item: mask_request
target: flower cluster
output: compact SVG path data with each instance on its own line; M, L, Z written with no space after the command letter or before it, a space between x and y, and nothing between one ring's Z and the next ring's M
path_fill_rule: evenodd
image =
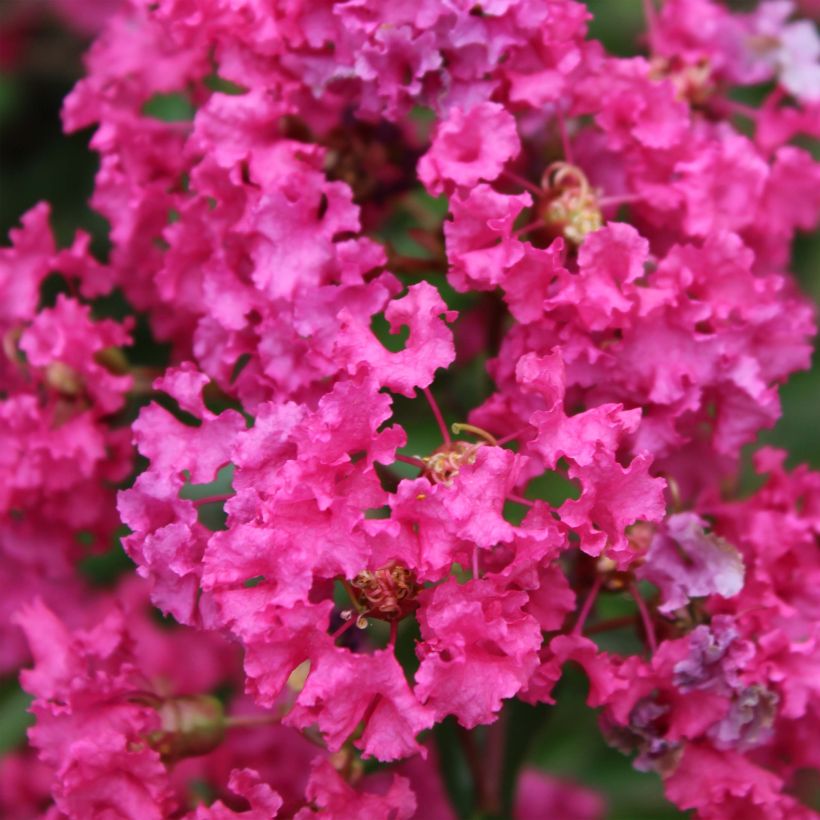
M12 817L49 807L66 817L209 818L452 816L428 730L457 723L466 742L480 812L599 818L605 809L596 795L528 768L506 796L473 748L478 737L490 765L501 739L493 731L507 700L552 704L568 661L583 667L605 740L663 778L667 799L702 818L807 818L816 816L794 791L801 770L820 767L815 738L820 732L820 474L784 468L784 452L763 448L755 456L761 487L745 497L736 489L742 449L780 417L778 386L810 360L815 313L788 273L793 238L820 217L820 166L795 138L820 134L820 39L779 0L738 15L712 0L647 1L647 54L615 58L587 35L589 12L574 0L258 3L251 0L131 0L111 16L87 56L87 73L64 103L67 130L95 126L91 146L101 157L91 204L110 224L110 255L100 263L83 233L62 251L54 246L44 204L31 209L0 259L2 499L2 670L16 670L33 656L20 681L33 698L32 748L2 764L0 806ZM91 588L76 566L90 551L106 549L119 524L135 572L110 589ZM163 366L149 373L132 341L134 318L109 310L120 299L170 352ZM766 87L760 108L743 107L732 94L746 84ZM493 383L480 395L463 387L484 365Z

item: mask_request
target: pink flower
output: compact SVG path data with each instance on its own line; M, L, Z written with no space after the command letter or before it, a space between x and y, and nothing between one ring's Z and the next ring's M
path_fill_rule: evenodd
M416 692L420 699L434 708L437 721L452 712L466 728L493 721L504 699L514 696L526 683L535 668L541 640L540 628L534 618L521 610L527 596L511 591L500 594L491 582L475 580L460 585L451 579L422 597L419 618L424 643L420 649L421 665L416 675Z
M383 793L358 792L349 786L329 764L323 761L318 761L313 768L306 795L311 804L318 806L324 815L335 820L353 816L367 820L380 820L384 817L390 816L400 820L413 817L416 811L416 801L406 778L394 774L390 788ZM294 815L299 820L307 820L315 814L311 808L306 808Z
M48 224L50 209L45 203L40 203L21 217L21 227L10 231L12 247L0 249L0 280L2 312L0 316L4 333L14 322L31 319L36 311L41 283L50 271L51 260L56 250Z
M282 806L282 798L266 784L261 782L258 773L251 769L235 769L230 775L229 788L233 793L246 799L250 806L250 810L237 812L227 807L222 801L218 801L208 807L201 807L186 816L194 820L228 820L235 817L242 817L248 820L265 820L278 816L279 810Z
M432 383L436 369L449 366L455 357L452 335L446 324L455 320L457 312L449 311L435 288L424 282L410 287L406 295L391 302L384 313L393 334L406 325L410 331L405 347L396 353L386 350L369 329L343 309L339 315L340 326L334 353L352 375L362 364L366 364L373 372L380 385L407 396L413 396L417 387L427 387Z
M480 180L491 181L497 178L506 163L518 155L520 145L514 118L499 104L487 102L466 111L456 108L451 110L447 118L438 125L429 151L419 163L418 176L432 194L439 195L453 185L468 188L475 186Z
M331 648L321 654L297 700L295 708L287 717L287 724L305 728L316 722L332 751L338 750L360 722L364 721L365 727L361 738L354 743L367 755L386 761L402 758L421 750L414 737L433 723L433 710L421 706L407 685L403 672L391 651L377 652L370 655L355 654L346 649Z
M555 778L547 773L529 766L520 774L513 813L515 820L546 820L553 817L559 816L568 820L597 820L605 816L603 799L597 793L573 783Z
M680 191L685 201L686 213L684 228L694 236L705 236L720 230L740 231L750 225L764 189L768 170L766 165L746 139L736 134L727 134L723 139L711 145L695 159L679 163L676 168L680 180L675 187Z
M648 56L617 58L587 36L588 9L574 0L259 3L252 0L169 0L126 4L109 22L87 56L87 74L65 102L67 127L97 126L91 142L101 159L90 204L110 225L107 260L94 259L85 233L58 251L42 204L29 212L1 255L0 554L9 592L0 606L3 671L25 658L19 623L35 659L21 680L34 697L31 742L52 781L50 806L36 777L20 802L53 815L210 818L450 816L424 732L453 718L465 731L497 721L507 699L550 704L567 661L582 666L605 740L663 778L670 800L702 817L808 817L794 797L798 770L819 763L811 741L820 728L819 477L807 469L785 472L782 453L759 451L763 486L743 498L732 492L742 449L779 418L779 385L809 362L815 314L787 272L795 231L812 229L820 213L818 162L790 141L816 132L817 36L780 1L741 15L709 0L646 2ZM601 816L601 800L525 766L512 815ZM76 565L90 550L108 548L120 523L130 530L121 543L137 568L108 591L89 589ZM494 793L495 731L477 734L482 759L470 761L478 813L511 797ZM138 361L145 326L169 354L150 386ZM112 293L137 316L139 344L131 348L132 321L94 318ZM737 103L736 86L775 82L760 111ZM193 783L208 786L211 806L192 804ZM159 629L147 604L147 592L166 618ZM491 386L475 378L486 361Z
M646 557L646 562L639 572L640 576L651 581L661 590L662 600L658 611L671 613L687 604L690 598L717 595L731 597L738 594L743 587L744 567L742 556L730 543L705 531L705 522L693 513L679 513L668 518L663 529L654 536Z
M696 809L703 818L743 818L754 812L766 819L811 817L809 810L800 808L796 800L781 793L781 780L737 753L718 752L706 745L689 744L685 749L681 760L673 774L667 778L665 785L668 797L683 809Z

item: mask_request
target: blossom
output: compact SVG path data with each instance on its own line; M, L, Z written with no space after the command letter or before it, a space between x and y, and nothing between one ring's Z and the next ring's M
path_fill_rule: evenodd
M520 149L520 144L514 119L508 111L498 104L486 102L466 111L456 108L450 111L447 119L438 124L429 152L419 162L418 176L432 194L441 194L448 185L472 188L481 180L492 180L497 178L507 161L514 159Z
M540 628L533 617L521 611L526 596L512 591L499 597L490 583L475 581L460 586L451 579L422 601L420 620L422 637L425 642L417 679L417 693L422 701L433 705L437 718L453 712L466 728L491 721L491 715L500 709L502 699L513 696L527 681L537 662L537 651L540 645Z
M127 2L106 21L62 113L68 130L95 127L90 146L101 158L90 204L109 224L110 253L98 260L85 233L58 249L45 204L28 211L0 258L3 393L0 397L0 551L9 592L0 607L4 673L34 658L20 680L33 699L30 740L41 765L11 800L70 817L405 817L452 814L438 775L451 727L464 742L475 814L601 816L600 799L525 765L516 790L504 754L507 701L548 704L562 696L566 663L581 666L604 739L662 778L668 800L703 817L803 817L811 812L795 798L798 771L818 764L811 731L820 730L817 473L784 469L784 454L764 448L754 456L761 486L744 496L736 490L742 450L780 417L779 387L810 360L815 314L788 271L793 236L818 222L820 165L792 139L816 131L817 37L785 1L740 14L710 1L647 3L647 55L618 58L587 36L588 9L574 0L486 0L480 3L255 3L250 0ZM109 549L124 552L135 566L105 589L85 580L83 558ZM737 103L736 87L773 82L760 110ZM155 370L140 364L146 335L158 344ZM196 782L209 789L206 803L191 798Z
M641 575L661 588L663 600L658 611L669 613L685 605L690 598L715 594L731 598L743 588L744 568L742 557L732 545L724 540L706 533L704 529L704 522L692 513L680 513L667 519L665 532L657 534L653 539Z

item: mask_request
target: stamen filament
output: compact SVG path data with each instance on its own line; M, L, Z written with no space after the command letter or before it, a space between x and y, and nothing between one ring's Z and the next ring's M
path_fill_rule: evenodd
M493 446L497 446L497 441L494 436L481 428L467 423L453 423L451 426L452 431L456 436L464 432L469 432L483 439Z
M364 608L359 601L358 597L350 582L342 577L341 582L345 590L352 605L358 614L363 614Z

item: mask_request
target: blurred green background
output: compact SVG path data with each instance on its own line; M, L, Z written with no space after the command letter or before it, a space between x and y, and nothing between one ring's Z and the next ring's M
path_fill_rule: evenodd
M105 222L87 208L97 162L87 146L91 131L68 136L61 134L59 115L61 101L81 73L81 56L88 42L47 17L38 16L17 31L4 30L0 58L0 232L4 238L23 212L42 199L52 203L54 228L61 243L69 242L75 230L81 227L93 233L95 250L105 253ZM606 796L611 820L657 820L685 816L667 807L658 778L633 771L629 759L608 748L600 738L594 713L582 705L587 689L581 674L571 669L560 685L557 707L534 709L514 704L508 715L510 738L507 767L511 772L523 754L545 769L600 789ZM820 364L816 355L813 370L798 374L782 389L783 416L776 428L760 438L788 449L793 463L805 462L820 468ZM591 31L615 53L627 55L640 51L638 36L643 24L640 0L589 0L588 5L596 16ZM24 709L28 701L14 680L0 681L0 754L22 742L27 719ZM801 236L796 244L794 268L803 290L820 303L820 236ZM411 439L420 449L436 435L431 423L400 403L396 410L409 422ZM91 565L91 574L101 581L128 563L118 548ZM447 777L455 794L464 787L464 774L455 760ZM445 727L437 737L444 750L456 748ZM8 6L0 3L0 26L12 22ZM454 391L469 396L481 388ZM462 795L462 806L469 808L469 795ZM444 407L457 414L461 407Z

